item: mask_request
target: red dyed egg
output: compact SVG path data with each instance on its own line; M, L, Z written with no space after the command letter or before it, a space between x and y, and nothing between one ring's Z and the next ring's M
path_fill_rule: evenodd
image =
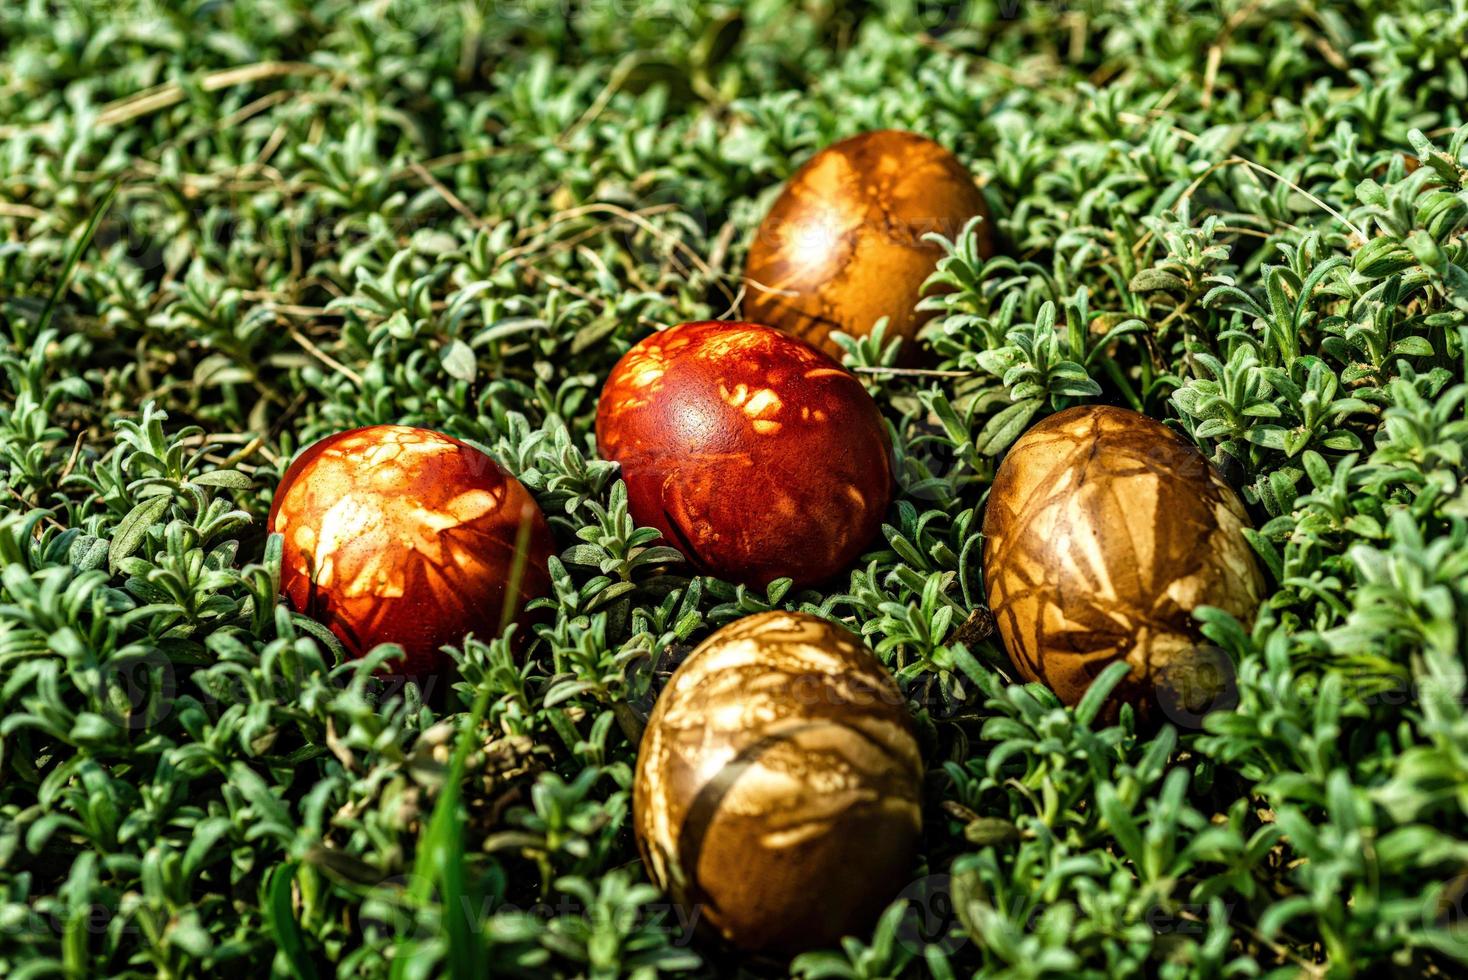
M406 655L399 665L404 673L417 674L443 667L442 645L458 645L469 631L484 640L497 635L506 600L522 611L528 601L549 592L548 559L555 546L544 515L526 489L483 452L439 432L406 426L380 425L338 433L314 443L288 468L275 495L268 520L268 530L283 535L282 587L295 609L328 626L354 656L387 641L402 645ZM517 595L508 596L519 527L529 521L529 546Z
M602 391L595 429L602 456L620 462L633 518L640 524L655 527L702 571L728 580L760 587L787 575L801 585L822 581L850 565L876 536L893 491L888 436L875 402L852 374L805 341L758 324L704 321L684 324L644 338L617 363Z

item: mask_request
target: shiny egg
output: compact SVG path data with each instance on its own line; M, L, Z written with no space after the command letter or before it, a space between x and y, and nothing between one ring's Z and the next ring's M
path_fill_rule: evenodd
M619 462L632 517L641 525L655 527L703 573L758 587L787 575L803 586L820 582L847 568L877 535L893 491L890 446L884 422L873 399L852 374L800 339L758 324L707 321L687 323L653 334L635 345L614 367L601 393L596 420L596 438L602 457Z
M928 317L916 310L924 285L943 253L941 246L923 239L931 231L953 240L973 216L985 217L976 230L982 255L992 254L986 203L972 176L953 154L932 139L904 131L880 130L842 140L819 152L793 174L757 231L746 260L744 316L800 336L839 360L842 350L828 335L835 330L857 337L868 333L880 317L889 317L886 337L903 336L905 349Z
M1131 702L1144 719L1162 713L1175 721L1195 720L1228 696L1227 655L1203 642L1192 612L1202 604L1220 608L1250 624L1264 591L1264 578L1243 531L1250 525L1242 500L1194 445L1159 422L1135 412L1101 405L1063 410L1032 427L1009 449L991 487L983 523L985 588L999 634L1021 677L1048 685L1066 704L1076 705L1094 679L1110 664L1122 659L1132 667L1106 709L1112 717L1121 702Z
M519 613L530 600L550 592L548 558L555 548L548 524L529 492L486 454L460 441L432 430L396 425L379 425L336 433L311 445L289 466L273 498L267 527L283 537L281 588L295 609L329 627L353 656L386 642L401 644L405 656L393 668L407 674L429 673L445 665L441 646L459 644L468 632L485 641L497 635L507 601ZM521 525L526 525L528 545L517 590L510 591Z
M649 876L704 930L743 950L785 954L835 943L844 935L865 935L910 875L921 828L921 756L904 700L888 672L857 636L839 625L802 613L766 612L734 621L709 637L678 667L657 700L641 740L634 786L634 827Z

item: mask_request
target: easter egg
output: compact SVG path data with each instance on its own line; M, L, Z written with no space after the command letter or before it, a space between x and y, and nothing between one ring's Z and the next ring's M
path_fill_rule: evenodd
M706 638L675 671L654 707L640 744L634 788L634 827L650 877L706 929L739 949L786 954L836 943L843 935L864 935L908 878L921 830L921 756L902 696L885 668L855 634L823 619L799 613L767 612L739 619Z
M512 612L523 611L527 602L550 591L548 559L555 548L549 527L537 504L523 486L483 452L437 431L398 425L379 425L336 433L311 445L288 467L272 501L267 530L283 536L281 587L295 609L327 626L353 656L387 642L401 644L405 656L394 666L409 675L443 667L442 645L458 645L470 631L484 641L497 635L507 603ZM516 574L517 539L525 526L525 555Z
M782 332L757 324L704 321L684 324L650 335L627 352L614 367L600 395L595 432L602 457L619 462L632 517L641 525L655 527L702 572L757 587L786 575L802 585L820 582L847 568L876 536L893 491L888 435L875 402L855 377L809 344Z
M744 316L799 336L839 359L841 350L828 334L866 335L880 317L889 317L887 337L902 336L907 347L927 318L916 309L925 283L943 253L941 246L923 238L931 232L954 240L972 217L987 216L986 204L970 173L947 149L931 139L904 131L880 130L842 140L819 152L794 173L759 227L746 259ZM977 225L980 253L992 255L988 220Z
M1223 696L1229 668L1222 653L1203 642L1192 612L1203 605L1221 608L1249 624L1264 591L1264 578L1243 531L1250 525L1242 500L1196 447L1161 423L1139 413L1106 406L1084 406L1061 411L1032 427L1009 449L991 487L983 523L985 588L999 635L1023 679L1045 683L1066 703L1076 705L1094 679L1110 664L1123 659L1132 669L1112 697L1111 712L1124 700L1144 715L1203 712Z

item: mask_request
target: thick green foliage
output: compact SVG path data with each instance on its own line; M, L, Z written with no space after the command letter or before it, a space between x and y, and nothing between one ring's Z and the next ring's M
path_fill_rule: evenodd
M1468 889L1468 488L1468 127L1468 4L1420 0L1194 0L911 4L349 0L13 0L0 6L0 863L0 975L638 974L711 970L720 957L690 938L636 865L629 824L633 738L673 652L739 615L771 606L810 607L863 631L910 696L929 762L924 863L872 935L795 961L805 976L1404 975L1464 969L1468 940L1456 912ZM820 145L884 125L921 130L952 146L983 180L1003 249L987 263L961 235L936 276L930 344L944 373L905 373L879 338L849 345L894 431L902 489L879 546L837 591L759 595L695 577L631 522L615 467L597 460L589 432L598 384L620 353L655 326L730 312L746 242L779 182ZM1237 707L1141 733L1013 682L1004 652L983 636L979 525L995 460L1033 418L1092 399L1171 418L1245 491L1274 591L1254 624L1198 613L1237 673ZM331 638L278 601L278 551L261 529L277 474L298 448L337 428L388 421L434 426L487 447L534 491L557 528L556 596L527 658L479 637L455 652L460 679L425 692L371 676L390 650L345 663Z

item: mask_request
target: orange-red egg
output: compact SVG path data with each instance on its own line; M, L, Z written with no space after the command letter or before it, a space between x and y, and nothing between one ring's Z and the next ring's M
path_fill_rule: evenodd
M772 328L758 324L703 321L680 325L645 338L618 361L602 391L595 425L601 456L620 463L632 516L639 524L655 527L702 572L757 587L787 575L803 585L823 581L848 567L874 539L891 498L892 475L886 429L875 402L854 376L809 344Z
M867 334L880 317L889 317L887 335L912 339L930 315L916 310L924 285L943 253L940 246L923 238L930 232L954 239L973 216L987 216L986 204L970 173L952 153L931 139L904 131L880 130L842 140L817 153L792 176L757 231L746 261L744 315L800 336L838 359L842 351L828 335L835 330L857 337ZM987 219L976 230L982 255L993 254Z
M507 601L517 613L532 599L549 593L548 559L555 546L546 519L526 489L483 452L439 432L406 426L379 425L342 432L322 439L303 452L286 472L272 502L267 529L283 536L282 588L295 609L326 625L354 656L388 641L403 646L405 657L393 666L411 675L443 667L442 645L458 645L470 631L483 640L496 636ZM509 593L521 524L528 525L528 547L517 592Z

